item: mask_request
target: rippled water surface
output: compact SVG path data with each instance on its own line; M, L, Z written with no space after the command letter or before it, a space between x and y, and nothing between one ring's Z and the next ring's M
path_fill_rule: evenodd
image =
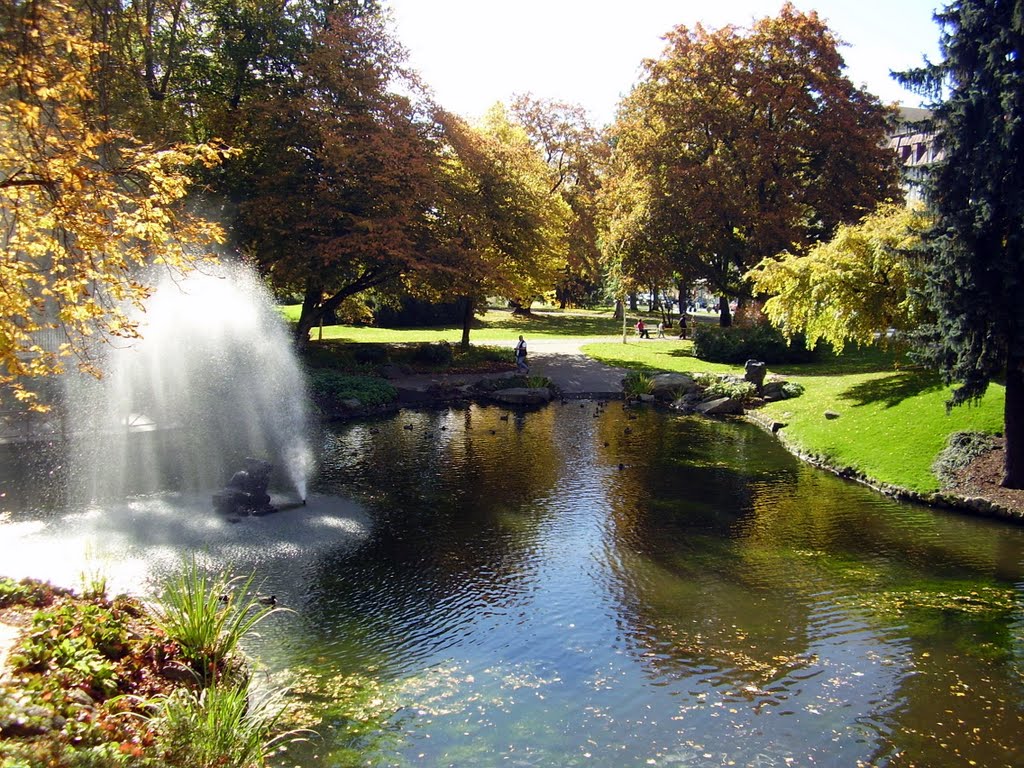
M404 414L388 421L339 426L323 436L319 492L362 498L374 523L360 547L316 560L305 575L299 634L267 639L266 653L299 672L299 689L324 719L312 718L326 738L293 751L282 764L345 765L360 754L361 764L453 766L813 765L1024 765L1021 604L1023 536L1018 528L901 504L801 464L784 452L773 438L746 425L574 402L524 414L480 407ZM343 716L354 707L372 725L364 730Z
M334 426L318 438L319 473L310 506L232 525L211 518L202 499L139 498L122 509L75 513L105 521L98 536L105 543L124 536L123 550L145 563L187 548L255 569L281 601L297 611L265 622L255 648L272 672L292 681L307 724L322 735L279 756L280 766L336 766L1024 766L1021 726L1024 715L1023 528L901 504L802 464L755 427L591 402L571 402L524 414L486 406L403 413L391 419ZM12 517L0 529L4 550L36 564L69 527L70 513L57 522Z

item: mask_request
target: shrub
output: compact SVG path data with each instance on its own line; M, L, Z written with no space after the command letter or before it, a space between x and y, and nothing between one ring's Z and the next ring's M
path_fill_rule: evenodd
M49 583L27 578L19 581L6 577L0 577L0 608L18 604L39 607L50 605L54 600L56 596L69 594L67 589L55 587Z
M782 385L781 390L784 397L788 399L799 397L804 393L805 389L803 385L795 382L785 381Z
M986 433L967 431L960 431L952 433L948 438L946 447L941 451L932 467L934 473L944 487L951 487L956 485L958 472L966 467L980 456L994 448L996 444L994 437Z
M422 343L417 346L413 354L413 361L421 364L442 366L451 364L454 358L454 354L452 346L448 342L442 341L435 343Z
M266 617L283 609L264 605L252 590L254 576L230 578L223 574L210 575L201 570L193 556L176 574L166 580L154 611L158 624L168 636L180 646L182 655L188 660L193 670L204 683L219 676L233 659L242 638Z
M357 363L368 365L382 365L388 363L390 360L389 348L385 345L379 344L359 344L353 351L353 357Z
M527 388L542 389L547 388L551 388L552 384L551 380L547 377L539 375L530 375L525 377L524 382L524 386Z
M626 397L634 397L645 394L651 394L653 386L653 380L651 376L639 371L629 371L623 381L623 392Z
M309 379L314 399L321 403L329 403L349 399L356 399L365 406L375 406L389 404L398 398L397 390L386 380L371 376L348 375L329 369L318 369L310 372Z
M814 358L814 353L807 350L802 337L796 337L789 343L777 329L766 323L756 325L723 327L703 324L697 325L694 332L694 355L699 359L722 363L741 364L747 360L754 359L770 364L806 362Z
M707 400L728 397L743 402L747 402L756 396L756 387L752 383L729 376L718 375L709 373L700 373L695 375L695 381L703 387L703 398Z
M265 765L268 757L282 743L298 739L301 732L293 731L273 735L284 711L283 692L278 690L259 694L249 686L219 683L211 687L200 690L179 689L171 694L154 698L149 703L154 713L148 720L167 765L184 768L215 766L219 768L248 768Z

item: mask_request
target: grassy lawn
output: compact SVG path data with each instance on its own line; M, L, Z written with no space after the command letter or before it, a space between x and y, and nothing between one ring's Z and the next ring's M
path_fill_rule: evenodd
M799 398L766 405L765 412L788 425L783 431L785 438L799 450L827 458L833 465L853 468L876 480L920 492L938 491L939 484L930 468L952 432L967 430L993 433L1002 431L1004 388L993 384L979 405L958 407L947 414L945 406L951 392L931 373L891 371L825 376L792 376L791 380L804 384L805 394ZM837 419L825 419L826 410L840 415Z
M771 370L806 387L803 397L766 405L763 412L788 425L782 435L796 450L825 458L835 466L853 468L872 479L923 493L940 489L930 468L952 432L967 430L994 433L1002 430L1004 389L993 384L979 405L959 407L947 414L944 406L951 393L934 375L920 370L897 370L892 356L877 349L853 350L839 358L832 357L816 363L782 366ZM696 372L704 371L742 373L741 367L706 362L692 357L692 344L685 340L586 345L583 351L606 364L652 372L663 371ZM838 414L838 418L825 419L826 410Z
M622 323L613 319L611 310L579 310L565 311L544 308L534 309L531 317L515 317L507 310L492 309L476 318L470 336L472 342L513 342L522 334L535 338L573 338L616 335L622 333ZM443 327L391 329L368 326L354 326L339 325L323 327L323 339L357 342L394 343L409 343L446 341L454 343L461 341L462 329L460 324ZM279 309L290 323L298 320L299 305L284 305ZM319 339L319 329L313 329L311 339Z
M742 369L729 365L704 361L693 356L693 341L672 339L667 340L655 339L648 341L629 336L626 344L619 342L586 344L581 350L589 356L607 365L643 371L649 373L656 373L664 371L685 372L743 373Z

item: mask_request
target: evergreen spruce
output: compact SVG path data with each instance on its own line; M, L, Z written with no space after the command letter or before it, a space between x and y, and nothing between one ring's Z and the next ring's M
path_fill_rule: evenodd
M1003 486L1024 488L1024 242L1024 78L1022 54L1024 35L1024 0L957 0L935 16L941 28L940 48L944 61L896 75L901 82L933 100L934 126L942 157L925 178L925 194L936 215L926 267L926 297L938 317L927 336L925 355L940 368L948 382L958 384L948 407L978 400L992 380L1006 380L1005 424L1006 462Z

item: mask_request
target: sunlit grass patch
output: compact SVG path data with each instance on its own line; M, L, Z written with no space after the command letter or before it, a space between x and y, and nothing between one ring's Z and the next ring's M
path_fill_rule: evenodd
M1002 429L1004 388L994 384L979 404L954 409L947 414L945 406L951 391L926 372L889 372L863 374L797 377L792 379L806 388L802 397L765 405L764 412L787 425L782 435L792 446L803 452L825 458L835 466L852 468L874 480L919 492L931 492L939 489L939 482L931 469L951 433L959 431L997 432Z
M583 345L582 351L587 355L607 365L628 368L648 373L669 372L687 372L742 373L742 368L732 365L708 362L693 356L693 342L688 340L643 340L631 339L625 344L618 342L602 342Z
M535 309L530 316L513 315L509 310L491 309L477 315L472 326L470 337L472 342L503 341L515 341L520 333L533 338L555 337L572 338L621 335L622 323L613 319L611 310L583 310ZM366 343L406 343L447 341L453 344L461 342L462 326L454 323L444 326L413 328L385 328L370 326L336 325L313 329L310 338L314 341L336 340ZM278 307L286 321L297 322L300 307L296 304Z

